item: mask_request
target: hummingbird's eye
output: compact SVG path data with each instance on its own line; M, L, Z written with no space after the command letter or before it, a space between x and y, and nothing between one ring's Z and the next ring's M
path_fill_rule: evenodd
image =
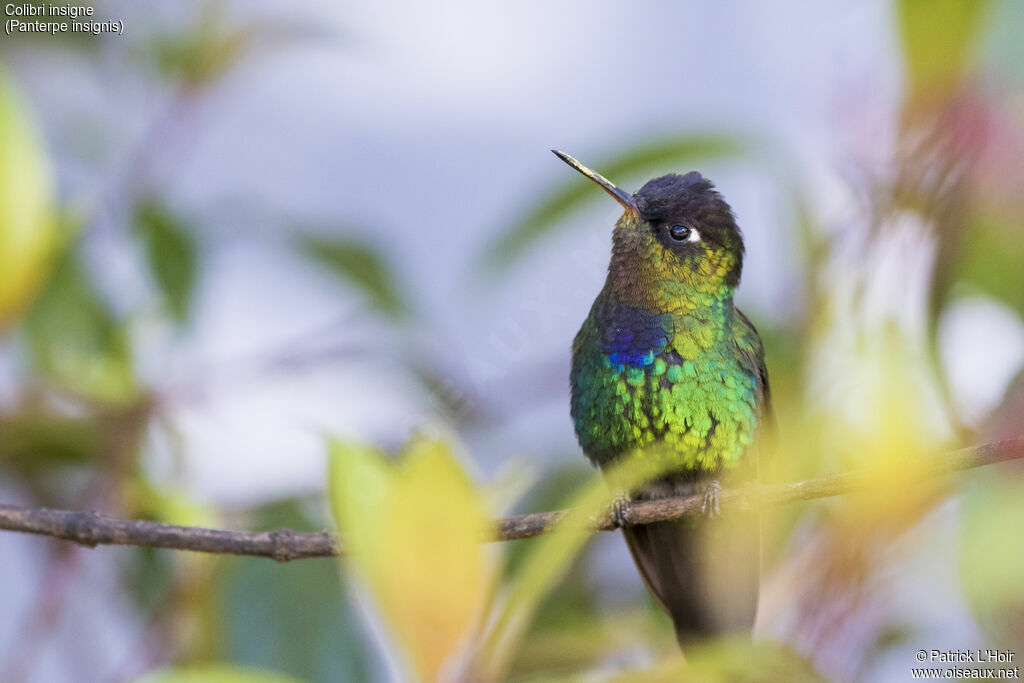
M697 230L683 225L676 225L671 228L669 232L671 236L675 241L686 242L696 242L700 240L700 236Z

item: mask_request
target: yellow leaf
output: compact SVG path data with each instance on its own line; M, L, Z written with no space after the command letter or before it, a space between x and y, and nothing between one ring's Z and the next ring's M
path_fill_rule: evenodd
M897 7L908 80L908 90L912 101L945 98L959 84L970 65L971 52L986 14L991 6L990 0L900 0Z
M336 520L359 574L371 591L381 613L404 648L419 679L430 681L453 674L469 640L478 628L493 583L494 569L483 541L491 525L483 500L446 445L440 441L415 440L405 448L397 465L367 447L333 444L331 456L331 497Z
M56 226L51 204L52 190L51 172L23 104L15 95L4 73L0 70L0 329L12 317L25 308L39 289L50 265L56 240Z
M381 520L379 509L390 497L393 475L381 453L367 446L339 442L331 444L330 473L329 480L330 496L337 525L344 533L345 544L352 555L358 558L371 557L380 535L379 529Z

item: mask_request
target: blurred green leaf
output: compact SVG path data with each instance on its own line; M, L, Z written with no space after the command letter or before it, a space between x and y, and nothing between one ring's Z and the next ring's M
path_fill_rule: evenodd
M608 680L615 683L675 683L681 681L689 683L758 683L780 681L791 683L815 683L828 681L806 660L788 648L770 642L752 643L747 639L720 639L698 644L689 651L685 660L675 656L643 671L627 672Z
M178 558L175 553L169 553L161 549L140 547L128 549L123 560L119 562L117 568L120 588L124 596L130 599L140 615L155 614L154 610L167 609L166 601L175 588L175 563Z
M21 312L37 293L45 278L51 263L57 236L55 217L53 213L51 171L34 127L23 104L14 92L4 72L0 69L0 330L12 316Z
M587 617L583 614L550 626L533 629L526 637L509 670L507 680L535 683L542 681L579 681L581 672L592 670L602 671L620 652L641 650L658 652L672 652L678 648L676 641L660 621L661 613L652 618L653 611L642 608L627 611L615 610L610 611L606 608ZM539 626L544 622L546 615L540 612L534 622Z
M38 466L47 467L57 462L83 463L91 461L99 455L104 442L102 426L99 421L91 418L70 417L41 413L24 414L0 416L0 460L13 459L17 465L30 468Z
M59 256L45 287L26 317L24 325L31 359L38 370L70 391L104 402L122 404L136 397L137 391L128 335L109 306L99 294L75 251L68 246Z
M245 668L224 664L210 664L181 668L165 669L151 673L138 679L137 683L299 683L300 679L267 670Z
M593 479L560 507L575 510L551 534L532 541L516 572L506 583L504 598L485 641L479 651L475 666L485 680L502 679L538 610L558 583L567 574L574 560L591 536L588 524L590 517L598 515L608 498L608 489L602 480Z
M560 227L566 217L590 202L611 201L598 187L570 169L565 169L566 181L542 196L522 218L506 229L484 253L484 265L497 271L507 268L537 242ZM590 167L617 183L623 183L639 174L661 172L667 167L697 161L734 158L749 152L749 145L734 136L674 136L655 140L598 161Z
M593 545L587 545L574 559L555 589L538 605L537 612L524 636L524 644L511 663L509 675L514 678L559 664L563 667L573 661L573 668L580 668L607 655L609 644L608 626L601 619L594 587L587 579L588 559ZM548 470L520 507L524 510L557 510L579 486L593 476L592 468L582 462L561 463ZM533 540L517 540L505 544L506 560L504 571L506 577L513 578L522 568L534 544Z
M180 488L168 485L161 486L145 480L141 479L135 483L134 495L137 501L134 514L147 519L175 525L214 528L223 527L224 520L216 507L201 501Z
M908 80L908 92L912 101L931 101L948 96L960 82L968 68L972 50L982 22L992 3L988 0L900 0L897 7Z
M274 668L310 681L329 683L335 681L363 681L372 679L367 643L361 631L358 614L343 589L336 563L316 561L277 564L257 558L232 558L222 565L223 588L220 592L224 657L245 666ZM252 527L262 530L281 528L320 530L325 524L310 520L295 501L286 501L263 510Z
M312 236L302 236L299 243L301 251L347 283L360 289L374 308L394 318L403 318L409 314L410 309L400 293L395 276L384 257L377 249L366 243L344 238L331 238Z
M642 457L623 458L613 467L606 469L600 479L595 473L582 487L578 484L574 494L559 507L571 510L548 535L533 540L514 575L509 578L491 625L473 663L473 670L482 680L502 680L540 607L570 570L574 561L593 535L591 520L607 515L611 490L634 491L639 484L664 476L672 458L658 458L649 451Z
M581 482L588 481L593 475L593 468L583 460L578 460L560 462L548 468L520 505L516 507L516 514L530 511L559 509L578 488ZM505 576L512 576L520 570L533 545L533 540L527 539L508 542L506 546L506 559L504 570Z
M182 220L165 206L151 200L140 203L136 208L134 219L136 232L142 239L148 264L168 310L179 323L187 318L195 286L197 271L197 246L194 236Z
M1024 544L1019 543L1020 529L1024 527L1024 476L1011 465L998 466L1003 472L988 471L971 473L969 485L965 489L961 506L960 550L960 571L964 592L980 624L991 634L1005 643L1020 643L1024 637L1024 584L1020 581L1024 574Z
M192 28L154 37L145 44L157 71L166 78L179 82L188 89L194 90L214 82L237 64L246 52L252 40L253 30L247 26L232 26L227 23L223 6L218 2L207 2Z
M1024 242L1020 238L1019 226L1004 225L996 220L979 217L965 232L957 253L958 258L955 267L955 275L960 281L968 283L1007 304L1024 314L1024 268L1020 268L1024 260Z

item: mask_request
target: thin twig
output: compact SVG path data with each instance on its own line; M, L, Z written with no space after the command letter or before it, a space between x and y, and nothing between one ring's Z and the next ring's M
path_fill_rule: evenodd
M126 545L273 558L282 562L306 558L339 556L345 551L338 539L328 532L301 532L285 529L263 532L230 531L119 519L96 513L10 506L0 506L0 529L37 534L71 541L90 547L101 545ZM751 510L855 492L872 485L876 478L864 471L838 474L788 484L768 485L755 484L721 491L719 497L723 510ZM920 476L927 478L1011 460L1024 459L1024 442L1022 438L967 448L931 458L921 464ZM630 526L701 514L704 495L633 502L623 510ZM566 509L498 519L493 540L502 541L531 538L548 532L569 513ZM611 530L616 527L610 518L593 523L594 530Z

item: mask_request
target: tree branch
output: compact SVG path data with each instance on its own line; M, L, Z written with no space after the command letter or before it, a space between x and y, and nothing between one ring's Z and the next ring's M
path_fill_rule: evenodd
M147 521L123 520L96 513L0 505L0 529L42 535L70 541L90 547L101 545L126 545L273 558L281 562L314 557L331 557L343 554L343 547L335 536L327 532L301 532L285 529L263 532L243 532L180 526ZM865 489L873 480L868 472L848 472L789 484L767 485L754 484L720 491L720 505L726 509L749 510L844 494ZM921 475L931 478L967 469L1024 458L1023 438L967 448L931 458L922 464ZM630 526L701 514L703 495L633 502L624 511ZM497 521L494 540L502 541L531 538L548 532L569 513L566 509L522 515ZM610 518L594 523L594 530L611 530L616 527Z

